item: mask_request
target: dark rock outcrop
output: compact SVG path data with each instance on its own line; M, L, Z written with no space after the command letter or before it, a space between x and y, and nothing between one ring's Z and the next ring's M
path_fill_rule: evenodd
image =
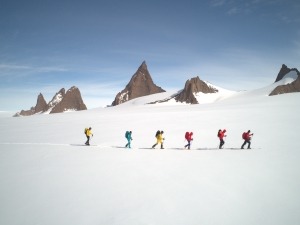
M21 111L16 113L15 115L14 113L14 117L25 116L30 116L34 114L35 114L35 108L34 107L30 107L32 108L28 110L21 110Z
M60 102L54 107L50 113L58 113L70 110L75 111L85 110L87 109L82 99L81 94L78 88L74 86L68 90L65 94Z
M297 92L300 92L300 72L295 68L291 69L287 67L287 66L283 64L281 69L277 77L275 82L280 81L284 76L293 71L298 75L297 79L291 83L284 85L280 85L275 88L269 95L270 96L281 94Z
M63 88L58 92L56 93L52 99L48 104L48 109L49 107L48 111L50 111L50 113L54 110L57 105L59 105L60 101L61 102L65 95L65 89Z
M22 110L14 115L14 117L23 116L31 116L31 115L44 112L48 110L48 106L42 94L40 93L38 96L36 105L35 107L31 107L31 109L27 110Z
M214 93L218 92L218 90L214 88L209 86L197 76L197 77L191 79L186 81L184 89L175 97L175 100L181 102L185 102L191 104L198 104L198 102L194 95L196 93L202 92L203 93Z
M276 78L275 82L279 81L287 74L292 71L295 71L296 72L298 76L300 76L300 72L295 68L289 69L291 68L289 68L284 64L283 64Z
M280 85L275 88L269 95L270 96L281 94L297 92L300 92L300 77L298 74L298 78L294 81L291 83L284 85Z
M42 94L39 94L37 99L37 103L35 107L33 107L29 110L23 110L19 112L14 115L15 117L20 116L28 116L36 114L47 113L58 113L67 111L71 110L72 111L87 110L86 106L83 101L79 90L77 87L73 86L74 87L70 88L66 93L64 88L62 88L59 92L55 94L51 101L47 104Z
M144 61L133 76L132 77L130 81L126 86L125 89L120 92L116 95L115 99L112 103L112 107L123 103L132 99L140 97L158 93L165 92L162 88L156 85L155 85L147 68L146 62Z

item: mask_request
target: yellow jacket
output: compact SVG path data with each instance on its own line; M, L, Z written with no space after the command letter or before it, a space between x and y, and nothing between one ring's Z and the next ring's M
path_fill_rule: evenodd
M93 135L90 129L87 129L86 134L86 136L90 136Z
M162 136L162 134L159 134L157 137L157 143L162 143L164 139Z

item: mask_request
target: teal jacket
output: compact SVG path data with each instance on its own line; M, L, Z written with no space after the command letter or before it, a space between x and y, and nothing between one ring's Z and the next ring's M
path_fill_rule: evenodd
M132 140L132 135L131 137L132 133L130 132L126 132L126 139L128 140Z

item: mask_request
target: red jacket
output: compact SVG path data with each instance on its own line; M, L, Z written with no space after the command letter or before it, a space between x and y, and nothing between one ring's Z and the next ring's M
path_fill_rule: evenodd
M246 132L244 137L246 137L244 139L248 141L252 139L251 138L252 134L251 135L248 131L247 134Z
M193 140L192 135L193 135L192 131L191 133L186 133L185 137L187 141L189 141Z
M224 128L224 130L219 132L219 139L222 140L223 140L223 139L225 135L226 130Z

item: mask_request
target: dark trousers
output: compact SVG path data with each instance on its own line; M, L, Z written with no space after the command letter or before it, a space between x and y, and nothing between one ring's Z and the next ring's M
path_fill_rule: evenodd
M241 147L242 150L247 143L248 143L248 149L250 149L251 142L249 141L251 140L245 140L242 146Z
M187 139L188 143L189 144L185 145L185 149L187 146L189 150L190 149L191 141L192 140L188 140Z
M220 139L220 143L219 148L220 150L225 143L223 139Z
M89 143L90 137L86 135L87 139L86 143L84 144L89 145Z
M159 144L157 143L153 145L152 148L154 148ZM161 149L165 149L163 147L163 143L161 143Z

